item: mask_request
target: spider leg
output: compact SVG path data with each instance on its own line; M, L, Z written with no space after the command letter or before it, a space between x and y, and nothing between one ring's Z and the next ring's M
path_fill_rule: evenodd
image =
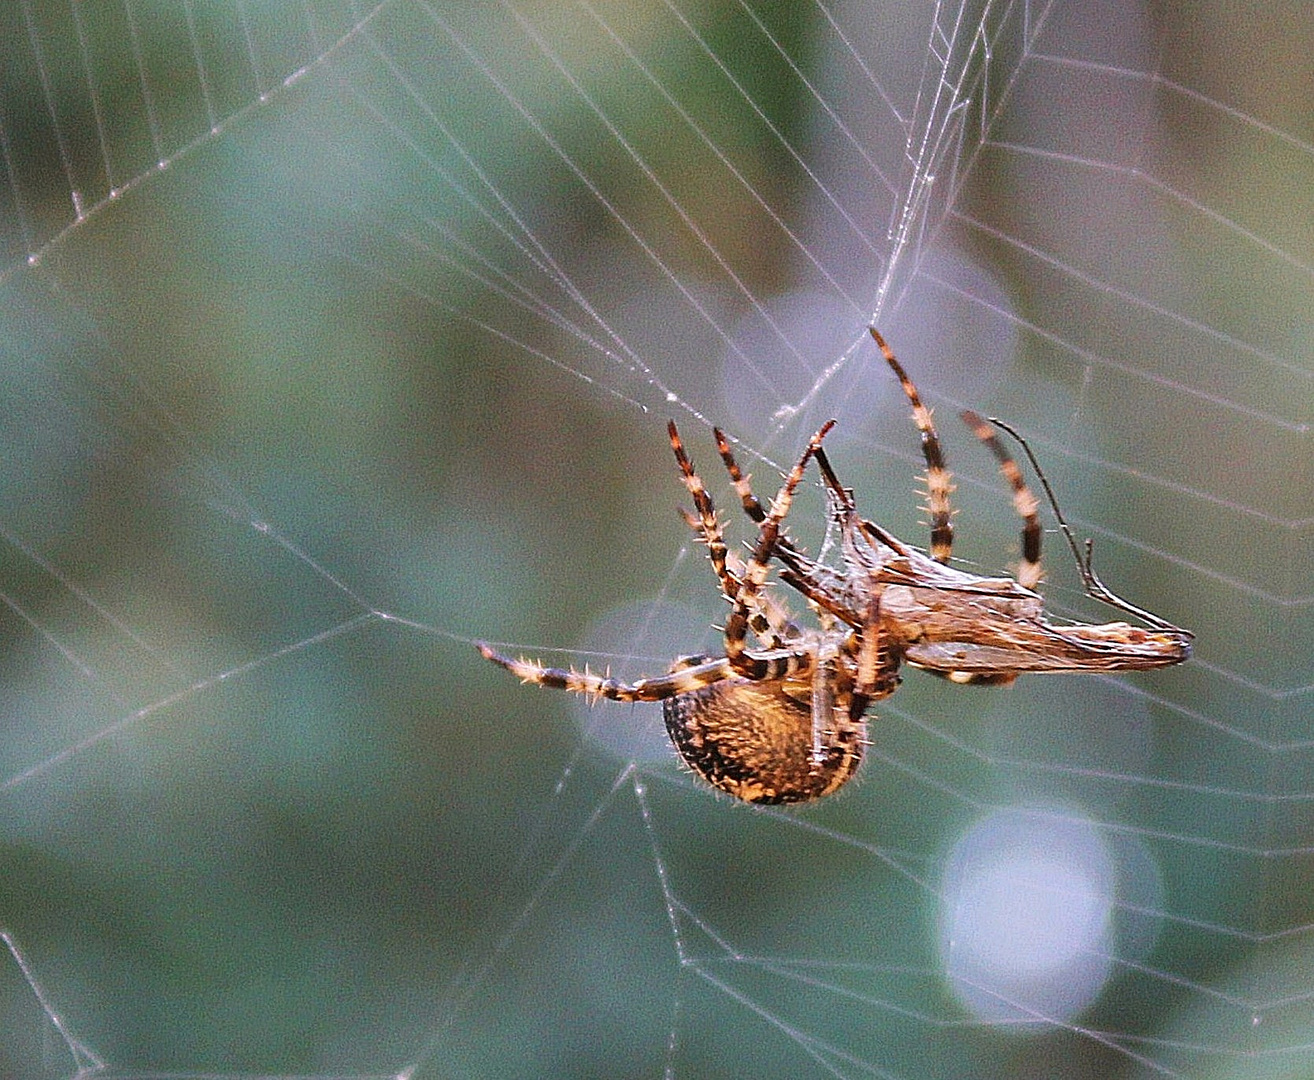
M991 426L976 413L969 410L961 414L963 419L976 435L991 451L998 462L1000 471L1011 486L1014 508L1023 520L1021 539L1021 557L1017 574L1018 583L1027 588L1033 588L1040 582L1042 574L1041 560L1042 530L1038 517L1038 501L1027 486L1018 466L995 435Z
M741 471L733 454L728 440L721 429L713 427L713 432L721 458L727 469L745 512L752 520L760 524L767 515L752 490L748 479Z
M685 694L739 675L727 658L688 657L677 660L667 674L628 683L584 670L551 668L532 660L507 657L483 642L476 642L476 648L487 659L507 669L524 682L562 689L596 699L604 698L623 702L660 701ZM764 671L762 679L782 679L807 673L812 665L812 655L804 650L780 649L763 653L751 652L747 653Z
M834 573L810 561L806 556L788 537L778 536L775 555L786 568L780 579L824 610L843 618L842 608L837 607L836 594L843 583L835 579ZM752 491L749 478L742 473L730 447L729 441L720 428L714 428L713 432L721 456L746 514L760 525L766 516L760 501Z
M953 532L949 497L954 487L933 422L931 410L923 404L916 388L887 344L875 328L868 328L886 361L899 379L905 394L912 406L913 419L921 434L922 449L927 468L925 479L927 490L927 509L931 519L931 537L930 556L938 562L947 563L951 555Z
M729 575L727 569L727 548L713 502L684 448L674 421L668 422L668 432L672 449L681 473L681 478L693 501L697 514L696 518L684 511L686 521L700 534L707 547L714 571L726 596L733 598L738 589L738 584Z
M803 631L793 620L786 609L765 593L759 593L755 600L754 609L750 614L750 627L769 649L783 647L786 641L799 638ZM722 583L725 598L732 600L738 590L744 567L742 560L734 554L726 551L726 576ZM681 515L701 541L706 542L699 517L680 507Z
M733 676L734 672L724 659L711 660L692 666L679 666L667 675L626 683L585 670L551 668L524 658L510 658L497 652L485 643L479 642L475 646L485 658L505 668L525 682L563 689L597 699L604 698L619 701L658 701L697 689Z
M1061 532L1076 560L1080 574L1088 595L1143 620L1156 630L1177 635L1180 644L1188 655L1193 634L1142 608L1123 599L1106 586L1094 571L1092 565L1093 539L1086 538L1083 555L1068 524L1059 507L1057 499L1029 443L1010 424L993 417L988 421L1004 431L1020 445L1037 476Z
M672 449L680 469L682 479L694 502L696 515L681 507L681 514L688 525L708 547L709 556L724 595L732 601L737 594L743 563L728 551L713 501L684 448L674 422L669 420L668 428ZM770 648L780 648L785 641L798 638L802 632L781 607L760 594L750 618L750 625L756 635Z
M750 627L769 649L788 648L790 642L799 640L803 635L803 629L791 617L786 608L769 593L759 591L754 600L754 609L750 616ZM728 553L727 559L728 571L737 584L742 578L745 566L742 560L732 553Z
M816 433L785 480L761 525L758 541L744 572L725 631L726 658L736 671L751 679L759 680L771 677L769 665L763 657L752 654L745 645L750 610L768 575L770 561L775 552L781 526L791 506L794 493L803 476L807 463L820 447L821 441L836 421L830 420Z
M855 680L849 703L849 720L856 723L861 720L870 702L891 695L901 681L898 672L899 662L897 656L888 648L885 631L881 624L880 607L880 593L875 593L869 603L857 652Z

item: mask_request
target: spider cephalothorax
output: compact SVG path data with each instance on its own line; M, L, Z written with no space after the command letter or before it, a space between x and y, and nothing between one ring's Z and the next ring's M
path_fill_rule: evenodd
M1075 554L1088 594L1147 623L1057 624L1045 618L1039 584L1042 533L1036 500L991 427L992 422L1016 438L1034 467L1032 451L1009 426L966 412L963 418L996 456L1023 521L1021 560L1016 578L977 576L949 566L953 537L949 499L953 488L930 413L882 337L870 332L902 385L922 437L931 532L929 554L913 548L858 513L852 494L840 484L821 445L834 420L813 435L767 511L755 496L720 430L714 429L719 451L747 514L758 524L758 536L746 563L727 549L711 498L688 457L673 422L669 425L670 442L696 511L684 517L707 548L713 569L731 610L724 629L724 655L682 657L662 676L625 683L589 672L548 668L532 660L509 658L479 642L481 654L529 682L620 701L661 701L670 738L687 764L713 785L739 799L757 803L795 803L833 793L857 771L867 739L868 704L894 692L904 663L962 683L1003 685L1025 672L1088 672L1154 668L1182 662L1190 653L1191 634L1115 596L1092 571L1089 542L1082 555L1038 467L1037 471L1060 528ZM839 536L842 566L832 567L809 559L782 531L795 491L812 459L818 462ZM802 628L764 590L773 558L782 565L781 580L803 595L818 615L819 628Z

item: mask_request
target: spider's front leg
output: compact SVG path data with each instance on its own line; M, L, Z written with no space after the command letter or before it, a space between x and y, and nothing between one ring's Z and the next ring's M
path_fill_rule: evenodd
M713 501L684 448L674 420L668 422L668 432L672 449L681 473L681 478L695 505L696 514L681 507L680 512L686 523L707 547L709 559L725 597L732 602L738 592L740 579L744 569L741 559L728 551ZM768 649L777 649L798 638L802 632L784 609L764 595L758 595L750 616L750 627Z
M815 604L819 609L846 621L851 621L851 615L840 601L843 591L843 576L830 569L811 562L803 551L797 547L785 536L778 536L775 548L775 555L785 567L780 579ZM720 454L746 514L760 526L767 514L752 490L749 478L742 473L731 449L729 441L720 428L714 428L713 432ZM820 462L822 456L819 452L816 456Z
M836 422L830 419L812 438L780 489L761 525L758 541L738 587L731 613L725 625L725 647L727 660L737 672L750 679L759 680L772 677L771 666L761 657L753 654L747 647L746 638L751 613L755 608L756 599L767 578L771 559L775 552L781 526L790 509L794 493L804 474L808 461L820 448L822 440Z
M670 420L667 425L670 444L680 470L682 480L694 503L696 516L682 510L686 521L707 546L710 560L723 592L727 597L734 598L739 586L727 569L728 552L712 499L685 450L674 421Z

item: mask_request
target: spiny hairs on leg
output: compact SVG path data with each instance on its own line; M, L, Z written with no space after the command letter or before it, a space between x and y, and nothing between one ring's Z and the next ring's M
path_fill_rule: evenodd
M1038 516L1038 501L1026 484L1018 465L1003 446L990 424L972 410L966 410L960 415L974 433L993 453L998 463L1000 471L1012 488L1012 497L1015 510L1023 519L1021 543L1021 557L1017 574L1018 583L1027 588L1034 588L1040 582L1042 575L1041 559L1042 531Z
M733 596L735 589L728 578L726 566L727 550L713 502L684 448L674 421L667 422L670 443L678 464L683 482L693 500L697 514L698 529L707 545L714 571L726 595Z
M766 516L760 502L752 491L749 480L741 471L735 459L728 440L720 428L713 428L713 434L721 457L745 512L751 519L760 524Z
M733 672L726 660L718 659L691 667L682 667L664 676L641 679L628 683L584 670L549 668L535 661L502 655L484 642L475 642L476 648L487 659L507 669L524 682L562 689L596 699L603 698L625 702L658 701L695 690L732 676Z
M725 648L727 658L737 672L751 679L760 680L766 677L767 668L762 658L753 656L747 649L745 642L749 615L758 592L764 584L769 571L770 561L775 553L781 526L790 509L794 492L802 478L808 462L819 449L825 436L836 423L832 418L815 434L786 478L761 525L758 542L746 567L732 610L725 627Z
M951 556L953 536L950 496L954 487L933 422L931 410L924 405L914 384L906 373L890 348L875 328L869 328L870 333L880 349L887 363L898 377L906 397L912 405L913 419L921 434L923 454L926 463L927 509L930 516L931 535L930 556L938 562L947 563Z
M668 421L668 431L671 445L679 466L682 481L694 502L697 513L692 513L683 507L678 510L688 526L707 547L711 562L724 596L734 602L745 567L739 558L728 551L713 501L684 448L674 421ZM758 594L749 617L753 632L766 643L768 648L780 648L784 642L799 637L799 629L784 610L769 600L765 594ZM719 444L725 439L718 428L715 434Z
M808 559L804 550L796 546L781 528L776 540L775 555L786 568L781 579L811 600L824 608L828 607L828 590L818 577L818 567ZM744 512L759 525L765 520L766 512L752 490L749 477L742 473L730 447L730 443L721 428L712 428L719 452L741 502ZM820 462L823 456L819 447L812 457ZM732 568L730 572L732 576L737 572Z

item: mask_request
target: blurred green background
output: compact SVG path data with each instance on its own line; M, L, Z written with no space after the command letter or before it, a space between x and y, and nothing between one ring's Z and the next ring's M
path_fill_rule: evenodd
M663 431L672 413L724 506L707 423L726 423L763 485L825 415L839 414L835 455L872 517L918 543L915 436L888 378L865 351L823 383L823 369L862 333L892 248L885 229L906 188L908 136L927 121L931 6L542 5L34 3L3 13L0 118L5 138L0 366L0 917L68 1029L117 1073L386 1074L418 1061L417 1076L1113 1076L1153 1067L1184 1075L1308 1075L1308 992L1310 762L1311 266L1314 17L1235 4L1060 4L963 12L991 38L989 79L975 58L969 119L936 166L928 223L896 268L882 323L939 413L961 486L960 551L970 567L1002 567L1017 529L989 460L953 422L957 406L997 411L1029 431L1111 584L1200 634L1192 667L1093 689L1073 680L979 695L915 677L883 708L866 777L827 805L763 813L715 799L675 765L650 712L601 705L584 724L566 696L523 688L474 654L477 637L550 659L653 672L674 654L714 648L723 606L673 507L682 500ZM1109 945L1117 963L1100 1000L1057 1023L979 1023L941 972L945 853L987 809L1029 807L1091 821L1150 863L1152 941ZM0 1075L69 1076L77 1069L18 966L0 955ZM755 351L762 316L750 294L775 313L833 311L831 337L792 321L798 355ZM1050 557L1057 609L1092 618L1055 543ZM637 771L593 735L615 724L634 740ZM814 491L800 520L821 521Z

